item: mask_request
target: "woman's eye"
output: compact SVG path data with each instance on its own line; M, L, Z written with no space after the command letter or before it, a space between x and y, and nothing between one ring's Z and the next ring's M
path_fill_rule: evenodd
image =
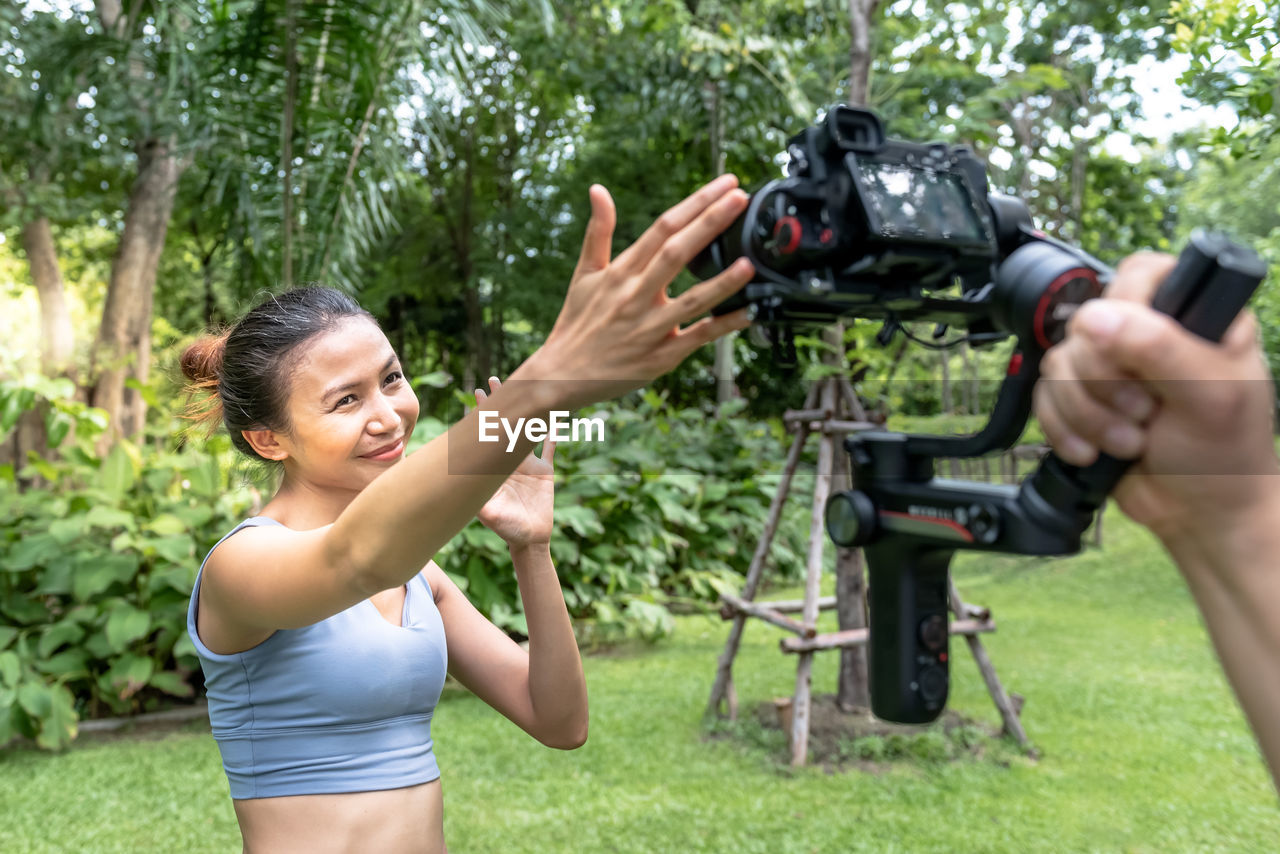
M403 379L403 374L399 371L394 371L388 375L384 382L384 385L389 385Z
M354 394L347 394L335 403L335 408L339 408L354 402L356 399Z

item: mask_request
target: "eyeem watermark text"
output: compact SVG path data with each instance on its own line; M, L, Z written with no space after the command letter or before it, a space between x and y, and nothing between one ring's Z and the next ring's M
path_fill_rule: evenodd
M521 435L535 443L549 439L557 443L585 441L604 441L605 420L600 417L569 419L569 410L551 410L549 421L541 418L517 418L514 424L494 410L482 410L479 419L479 442L500 442L499 426L507 438L507 452L513 451Z

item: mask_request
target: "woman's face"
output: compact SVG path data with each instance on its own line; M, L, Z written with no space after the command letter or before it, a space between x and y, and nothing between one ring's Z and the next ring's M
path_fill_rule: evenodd
M286 467L290 474L320 488L361 489L402 457L419 413L419 404L402 371L397 355L380 329L367 317L355 316L344 319L306 344L289 378L288 411L291 429L278 440L287 453Z

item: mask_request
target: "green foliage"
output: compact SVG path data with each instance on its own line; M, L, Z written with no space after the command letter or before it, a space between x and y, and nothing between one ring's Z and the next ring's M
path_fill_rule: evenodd
M1229 105L1237 113L1238 121L1234 127L1218 127L1211 133L1211 143L1237 156L1257 152L1280 132L1280 113L1277 109L1277 90L1280 85L1280 15L1275 4L1254 0L1175 0L1170 11L1175 22L1173 46L1189 58L1187 70L1179 77L1179 83L1193 96L1209 105Z
M230 484L215 452L228 453L229 442L215 443L213 455L189 449L173 452L121 440L101 459L91 451L105 424L100 412L68 398L70 382L36 379L0 382L0 437L12 423L6 413L44 404L47 426L56 427L66 441L55 458L32 457L22 470L0 475L0 745L17 734L33 738L42 748L61 748L75 737L78 718L151 710L193 695L199 666L185 630L187 604L198 563L215 541L246 514L247 495ZM20 490L20 484L38 476L45 485Z
M551 547L568 606L586 642L612 642L624 639L656 640L672 630L668 607L704 607L725 592L739 591L779 480L786 439L770 426L734 415L741 402L715 416L697 408L676 408L650 390L633 407L608 410L604 442L567 444L557 449L556 533ZM522 634L526 628L505 546L497 536L473 522L435 558L480 609L499 625ZM791 509L773 542L770 577L784 579L800 577L809 509L799 496L812 481L803 471L796 478Z

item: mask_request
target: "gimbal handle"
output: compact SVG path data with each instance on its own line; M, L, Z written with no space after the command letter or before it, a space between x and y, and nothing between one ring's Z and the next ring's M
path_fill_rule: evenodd
M1178 320L1188 330L1209 341L1218 342L1266 275L1266 264L1253 251L1219 234L1197 230L1153 298L1151 307ZM1081 534L1095 511L1134 462L1102 454L1091 466L1079 467L1063 462L1056 453L1049 453L1023 485L1018 501L1028 515L1046 528Z

